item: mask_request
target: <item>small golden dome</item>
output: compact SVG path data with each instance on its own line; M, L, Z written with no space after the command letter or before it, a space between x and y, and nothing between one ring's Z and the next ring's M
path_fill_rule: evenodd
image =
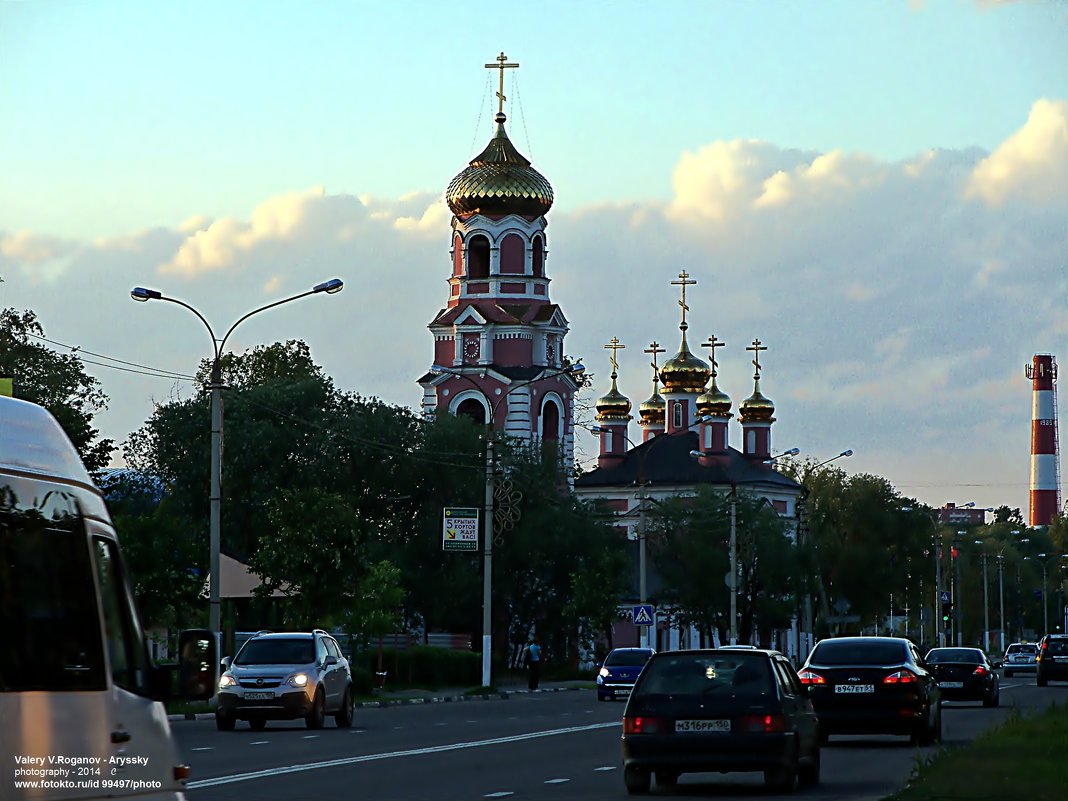
M711 384L707 391L697 398L696 405L699 414L703 416L710 415L717 417L728 418L732 416L731 410L732 402L730 397L718 387L715 374L713 375Z
M446 202L457 217L472 214L500 215L513 213L529 217L543 216L551 208L554 197L552 188L548 180L530 166L530 161L520 154L508 138L504 125L507 116L499 112L495 118L497 125L496 133L484 150L470 162L468 166L451 181L445 193Z
M684 329L679 352L660 369L660 378L663 383L666 392L681 392L702 393L711 374L709 365L689 351Z
M761 394L759 384L759 379L756 379L754 393L740 404L739 408L740 412L739 419L742 423L751 422L774 422L773 416L775 409L774 403L769 399Z
M639 416L643 425L661 425L665 422L666 416L666 403L654 385L654 390L652 396L642 403L639 408Z
M598 421L625 420L631 419L630 412L632 406L631 401L618 390L616 383L616 375L613 371L612 378L612 384L608 393L597 400L596 405Z

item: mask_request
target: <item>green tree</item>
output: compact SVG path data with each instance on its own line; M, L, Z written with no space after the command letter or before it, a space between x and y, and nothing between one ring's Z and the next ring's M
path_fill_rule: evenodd
M0 374L16 378L16 396L45 407L54 415L67 434L91 473L97 473L107 465L115 446L112 439L99 439L99 431L92 426L95 414L107 408L108 399L101 389L98 380L86 374L81 360L74 354L62 355L43 344L45 330L33 310L19 311L13 308L0 309Z

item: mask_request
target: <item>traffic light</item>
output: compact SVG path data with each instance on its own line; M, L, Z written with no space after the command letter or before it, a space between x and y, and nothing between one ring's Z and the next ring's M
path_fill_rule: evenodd
M942 619L943 626L948 629L952 618L952 613L953 609L952 604L943 604Z

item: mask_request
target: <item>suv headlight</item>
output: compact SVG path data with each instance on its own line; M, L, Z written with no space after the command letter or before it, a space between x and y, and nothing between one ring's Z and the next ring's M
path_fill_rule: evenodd
M599 676L606 678L609 676L609 672L606 667L602 667L599 672Z
M223 689L237 685L238 683L230 673L223 673L219 681L219 688Z
M308 678L306 674L302 673L297 673L290 677L287 681L289 685L302 688L306 686L308 682Z

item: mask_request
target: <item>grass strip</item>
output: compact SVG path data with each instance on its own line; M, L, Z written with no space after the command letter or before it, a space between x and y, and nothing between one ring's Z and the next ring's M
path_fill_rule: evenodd
M1056 704L1039 714L1023 716L1016 712L1003 724L984 733L966 747L940 749L934 757L919 762L912 780L903 790L889 797L884 801L1038 801L1064 801L1068 796L1068 706Z

